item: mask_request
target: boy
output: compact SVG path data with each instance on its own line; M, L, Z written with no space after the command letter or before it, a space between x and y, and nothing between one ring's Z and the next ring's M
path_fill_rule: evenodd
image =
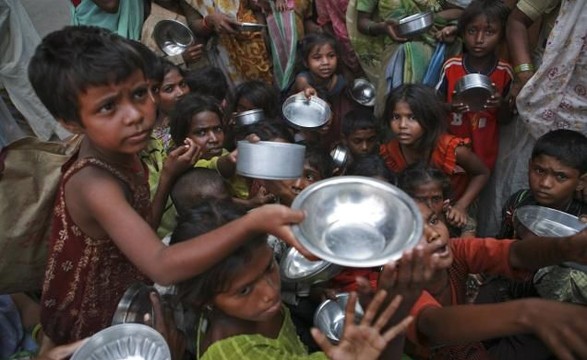
M448 59L444 64L440 81L436 88L445 97L447 102L452 104L452 112L449 116L449 132L457 136L471 139L473 151L491 171L494 167L498 149L498 121L506 121L510 115L510 109L503 100L508 91L513 78L513 73L510 65L498 58L498 45L505 35L505 26L509 10L501 0L475 0L463 12L459 20L458 29L463 39L467 52L462 55ZM453 102L454 90L457 82L464 76L471 73L481 73L491 78L495 91L485 105L485 110L474 112L462 104Z
M514 226L515 210L526 205L539 205L565 212L578 217L587 214L587 204L574 198L575 192L583 189L587 180L587 137L576 131L561 129L549 132L539 138L534 146L529 163L528 174L529 189L523 189L513 194L504 205L502 212L502 225L498 238L518 238ZM581 271L558 266L553 266L539 270L534 279L534 285L539 294L543 297L583 304L587 304L587 274Z
M371 111L360 109L354 109L345 114L343 118L341 128L342 138L342 142L350 151L353 158L370 154L376 153L378 148L377 120Z
M198 152L194 142L188 139L167 157L151 209L149 190L144 168L138 154L146 147L155 122L155 108L144 73L144 62L139 53L124 39L106 30L94 27L77 26L50 33L39 45L29 65L29 78L38 96L54 117L71 132L84 135L78 152L63 168L64 174L57 193L41 302L41 322L45 336L45 349L79 340L109 326L120 297L129 286L138 281L154 281L166 285L187 279L206 270L245 241L251 232L271 232L292 244L296 241L287 224L300 222L303 215L282 207L269 206L262 208L215 231L192 239L186 243L167 247L161 242L152 228L157 226L170 188L175 178L195 162Z
M171 191L170 196L177 213L180 217L200 202L212 200L231 200L231 196L229 187L221 175L217 171L210 169L197 167L188 170L177 179Z

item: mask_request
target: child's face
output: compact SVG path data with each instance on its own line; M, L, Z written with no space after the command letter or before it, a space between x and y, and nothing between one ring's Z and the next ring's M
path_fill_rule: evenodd
M495 54L501 35L501 25L495 21L488 21L487 16L481 15L473 19L464 29L464 43L469 55L478 58L483 58Z
M241 96L238 101L237 103L236 112L239 113L250 110L256 109L257 107L245 96Z
M330 79L335 74L337 67L337 57L335 49L329 44L316 45L310 52L306 60L309 71L317 77L323 79Z
M439 260L438 265L438 269L446 269L451 266L453 259L453 255L449 245L448 246L449 236L449 232L444 222L438 217L436 213L425 204L420 202L417 202L421 214L423 218L424 226L423 236L420 241L420 245L424 246L425 250L430 250L437 255Z
M574 192L579 184L581 175L578 170L564 164L554 157L546 155L540 155L530 160L528 176L530 188L535 199L539 204L545 206L560 210L564 210L574 196Z
M224 139L224 134L220 119L216 113L211 111L204 111L193 115L188 134L188 137L196 143L202 150L201 158L208 160L222 154Z
M316 182L322 179L319 170L311 166L306 160L304 167L302 177L295 180L271 180L263 181L267 190L278 198L281 204L288 206L290 206L293 201L298 194L307 187Z
M419 122L414 116L408 103L404 101L398 101L396 104L391 116L390 123L391 130L396 136L400 144L408 146L416 144L424 134L424 130L421 126Z
M279 270L273 256L273 253L269 246L263 245L254 250L250 261L246 264L246 268L238 272L232 280L228 290L216 295L213 300L213 306L227 315L232 317L249 321L260 322L269 320L280 313L282 305L281 303Z
M427 181L415 187L412 197L418 202L420 202L426 205L440 217L442 218L444 201L443 193L441 184L435 181Z
M377 144L377 132L373 129L360 129L352 132L349 136L344 139L346 145L349 149L352 155L363 155L370 154L374 152Z
M189 88L185 82L183 77L175 68L166 74L160 88L159 95L160 99L159 108L163 113L168 114L172 111L177 101L179 101L183 96L189 92Z
M78 95L79 110L81 125L68 123L63 125L69 130L75 133L84 133L94 146L98 148L106 155L127 154L138 154L147 144L155 121L156 107L149 93L149 86L142 72L137 70L126 79L116 84L92 86Z

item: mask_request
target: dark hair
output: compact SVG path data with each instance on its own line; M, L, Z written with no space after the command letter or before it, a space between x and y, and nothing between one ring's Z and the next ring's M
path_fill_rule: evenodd
M340 49L338 43L334 37L326 33L309 33L302 39L300 43L301 59L306 63L311 52L315 47L324 45L329 44L335 51L338 59L340 56ZM340 65L340 60L337 64L338 68Z
M555 158L563 164L579 171L581 176L587 172L587 137L581 133L576 131L564 129L554 130L543 135L538 139L533 148L531 155L531 160L541 155L547 155Z
M261 141L274 141L278 139L282 139L289 143L294 143L294 138L289 127L282 123L277 121L264 120L257 123L247 127L248 134L255 134L259 137Z
M220 200L227 200L231 198L229 187L222 176L216 171L211 169L195 167L188 170L177 179L174 184L170 195L178 214L180 216L201 202L213 199Z
M147 46L140 42L132 40L129 40L130 43L137 51L142 57L145 64L145 75L148 80L153 80L159 83L163 82L164 76L164 72L162 60L159 56L150 49Z
M193 117L197 114L202 112L209 111L217 114L222 126L223 113L217 101L212 97L193 94L188 94L177 102L170 116L170 134L172 139L176 145L182 144L188 134Z
M176 70L185 79L186 72L179 66L165 59L161 59L161 61L163 72L164 77L173 70Z
M377 119L371 111L364 109L353 109L345 114L342 120L341 129L342 134L346 137L350 136L354 132L360 130L377 130Z
M413 197L415 194L416 188L423 184L430 182L437 182L441 187L444 199L449 199L452 194L452 186L449 177L442 171L423 162L418 162L409 166L399 174L398 182L398 186L409 195Z
M384 159L378 154L368 154L354 158L347 172L348 175L353 175L371 177L381 177L391 184L397 184L397 177L386 165Z
M202 68L189 71L185 76L185 81L190 89L191 93L202 95L208 95L214 97L219 103L229 97L229 91L230 91L228 83L224 74L218 67L207 66Z
M54 117L68 123L75 123L82 124L80 116L79 94L84 92L90 87L119 83L129 78L134 72L139 71L145 74L145 64L142 57L132 45L125 39L103 28L88 26L68 26L46 36L37 47L28 67L29 79L38 97Z
M434 149L439 138L446 130L446 111L442 103L433 88L420 84L403 84L391 92L387 98L383 118L389 127L395 107L399 101L403 101L408 104L415 118L423 129L423 134L417 146L420 151L425 152L432 152Z
M305 161L313 168L319 172L322 179L325 179L331 177L335 168L333 160L329 153L323 148L320 146L306 146L305 157Z
M245 265L251 261L254 250L267 244L267 235L255 235L219 262L203 273L181 282L177 285L178 291L177 297L181 302L189 307L200 307L213 300L214 296L230 288L231 282L238 273L246 270ZM232 202L219 201L200 203L198 207L193 209L178 219L178 224L172 235L170 244L175 244L211 231L245 215L246 210Z
M458 33L464 35L467 26L476 18L482 15L486 17L488 21L492 21L499 23L501 31L501 38L505 37L505 30L508 17L510 10L502 0L474 0L465 8L458 21Z
M278 118L281 114L281 111L279 105L279 97L275 88L270 85L258 80L252 80L241 83L234 89L234 100L232 106L232 112L236 112L239 100L244 97L256 107L263 110L265 117L272 119Z

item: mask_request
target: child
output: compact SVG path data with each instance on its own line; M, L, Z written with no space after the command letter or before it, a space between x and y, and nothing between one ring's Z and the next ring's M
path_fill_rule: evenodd
M281 111L279 106L278 95L273 87L257 80L250 80L239 85L235 88L234 95L234 99L232 109L232 113L239 113L250 110L257 109L262 109L266 118L272 120L280 119Z
M260 233L271 232L288 242L296 242L287 224L300 222L304 215L283 207L273 206L263 207L217 230L175 246L165 247L150 226L156 227L171 185L175 177L194 162L197 156L197 148L192 140L180 141L184 145L171 152L163 168L151 211L148 186L138 153L146 146L155 123L155 109L144 74L144 63L139 53L124 39L103 29L92 27L68 27L50 34L39 45L29 65L29 78L38 96L54 117L71 132L84 135L79 151L63 169L64 173L56 198L41 305L41 323L48 340L46 348L54 344L65 344L89 336L110 325L114 311L124 291L132 284L139 281L153 281L166 285L187 279L204 271L238 247L253 232Z
M179 177L174 184L170 194L171 198L179 217L186 213L192 208L204 201L217 200L228 201L232 199L231 193L225 181L219 173L211 169L197 167L188 170Z
M403 171L400 176L398 186L417 201L422 202L429 206L436 214L440 218L448 224L451 237L455 237L466 238L475 237L476 231L476 221L468 215L466 224L462 227L455 226L446 220L446 215L450 210L450 201L451 187L450 180L447 175L440 170L422 163L417 163L410 166Z
M548 133L539 138L534 146L529 163L528 174L529 189L523 189L513 194L504 205L502 213L502 225L498 238L518 238L514 226L515 211L519 208L526 205L538 205L551 208L577 216L587 214L587 204L574 198L575 191L580 191L584 187L587 176L587 137L576 131L560 129ZM554 266L539 270L534 279L534 286L542 297L583 304L587 304L587 274L581 271L559 266Z
M380 334L382 326L386 323L398 304L397 300L385 310L375 326L371 325L376 311L381 305L381 294L367 309L362 322L356 326L352 320L356 298L353 294L346 312L345 328L340 344L333 346L314 328L313 335L325 352L310 355L297 336L288 309L281 304L279 269L267 244L266 235L257 234L205 273L179 283L178 295L183 304L201 315L195 339L197 352L196 359L301 359L305 358L358 359L377 359L388 343L410 320L403 320L400 325L392 326L384 335ZM225 204L209 203L204 208L194 211L179 224L172 238L172 243L180 242L211 230L243 215L243 211ZM376 347L374 341L380 342Z
M219 68L210 66L192 70L185 75L185 81L189 88L191 93L199 95L205 95L213 97L220 105L223 110L228 106L228 100L230 97L230 91L228 83L224 74Z
M448 132L459 137L471 139L473 152L479 157L490 170L494 167L498 149L498 122L508 121L511 114L511 108L504 100L513 78L513 72L509 64L498 58L498 46L505 37L505 26L509 12L507 5L500 0L475 0L465 9L460 18L458 26L459 32L463 38L466 52L462 55L448 59L444 65L440 81L437 88L440 92L452 106L452 111L449 116ZM471 73L481 73L491 78L495 91L485 105L485 109L481 111L471 111L460 103L456 103L454 99L454 90L457 82L464 76Z
M466 280L469 273L487 273L502 274L510 277L525 278L531 274L528 270L573 259L580 262L587 262L586 253L579 250L587 245L587 231L566 238L536 238L531 241L484 239L450 239L446 226L426 204L419 202L418 206L424 220L424 245L428 251L433 251L439 259L437 269L422 295L410 312L416 318L408 333L408 338L415 347L407 353L416 359L452 359L543 359L551 358L543 344L528 336L518 336L514 339L508 337L518 334L532 334L540 338L558 358L578 359L587 357L587 308L548 300L533 298L494 304L474 305L464 305L466 293ZM479 342L495 338L502 338L487 347Z
M422 161L440 169L450 177L454 196L446 219L460 227L466 223L468 206L472 204L489 178L489 171L483 163L468 147L469 141L445 133L445 124L443 107L432 88L423 85L413 84L405 84L391 92L387 100L384 116L396 138L380 147L380 152L390 170L398 173L404 170L409 165Z
M169 117L177 102L183 98L189 92L189 88L186 83L184 77L184 71L176 65L168 61L162 60L164 74L164 78L159 91L159 102L158 107L159 113L156 125L153 131L154 136L162 141L165 150L169 151L173 146L169 132Z
M348 112L343 118L341 130L342 132L342 142L350 151L353 158L370 154L376 153L378 146L377 120L371 111L355 109Z

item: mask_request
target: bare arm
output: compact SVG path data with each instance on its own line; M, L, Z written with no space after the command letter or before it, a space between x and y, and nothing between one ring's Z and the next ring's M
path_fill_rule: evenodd
M409 39L402 37L397 33L396 28L396 23L390 20L386 21L377 21L373 20L373 14L368 13L359 10L358 15L357 29L363 34L370 36L387 35L391 37L395 41L400 42L404 42Z
M454 207L464 210L466 210L470 204L474 201L489 179L490 174L489 170L479 158L466 146L458 146L456 149L456 163L464 169L470 177L469 183L464 193L458 201L456 202Z
M508 18L506 29L506 35L511 61L514 67L521 64L532 64L531 52L530 51L528 29L532 24L532 20L516 7L515 6ZM523 71L515 75L515 79L510 92L510 96L516 96L524 85L531 77L535 73L532 71Z

